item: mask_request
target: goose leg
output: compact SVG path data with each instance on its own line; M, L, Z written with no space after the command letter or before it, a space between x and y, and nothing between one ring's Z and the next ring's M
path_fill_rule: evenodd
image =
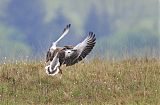
M62 74L62 70L59 66L59 73Z
M60 75L60 80L62 77L62 69L59 67L61 66L58 67Z

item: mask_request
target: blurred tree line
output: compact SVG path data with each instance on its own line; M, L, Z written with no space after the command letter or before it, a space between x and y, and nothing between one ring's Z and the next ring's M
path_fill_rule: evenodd
M139 1L133 0L86 0L69 0L65 1L55 0L28 0L24 1L20 0L1 0L0 3L0 53L0 58L7 57L24 57L30 55L40 57L44 57L45 53L48 49L52 42L58 38L66 24L72 23L71 30L68 36L63 39L60 43L60 45L69 44L77 44L77 42L82 41L89 31L92 31L96 34L97 40L96 48L94 50L94 54L98 54L103 52L102 56L109 57L118 57L126 55L131 56L159 56L160 48L160 36L158 24L159 17L158 16L158 0L143 0Z

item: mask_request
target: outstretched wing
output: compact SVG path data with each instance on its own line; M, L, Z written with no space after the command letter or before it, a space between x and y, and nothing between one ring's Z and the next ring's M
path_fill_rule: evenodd
M52 43L52 47L50 48L56 47L57 43L66 35L68 34L71 24L68 24L64 29L61 35L61 37L58 37L60 38L56 41Z
M53 55L54 50L58 47L56 46L59 41L66 35L68 34L71 24L68 24L64 29L61 36L57 41L53 42L51 47L50 48L47 52L46 58L46 62L48 62L50 60L51 61L52 60L54 56L53 57L54 53Z
M72 49L64 51L66 52L65 56L66 54L65 62L66 66L69 66L79 62L80 61L88 55L91 51L95 45L96 42L94 41L96 41L95 34L92 33L94 32L89 32L89 34L85 40L77 45Z

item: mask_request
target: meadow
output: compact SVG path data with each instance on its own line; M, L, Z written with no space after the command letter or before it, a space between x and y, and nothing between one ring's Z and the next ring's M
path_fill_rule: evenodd
M45 63L42 61L20 61L12 63L13 62L5 62L2 64L0 64L0 105L54 105L58 104L71 105L89 105L87 104L96 105L160 105L160 60L153 59L149 59L145 58L146 59L130 59L119 61L111 61L96 59L91 60L86 63L81 62L73 66L69 67L62 66L63 74L59 74L53 77L46 74L44 69Z

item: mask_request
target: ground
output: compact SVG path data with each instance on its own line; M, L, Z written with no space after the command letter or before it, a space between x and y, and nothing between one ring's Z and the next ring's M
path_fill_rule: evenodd
M13 63L6 62L0 65L0 105L7 105L5 104L14 105L29 105L33 104L42 105L64 104L75 105L79 104L86 105L87 104L96 105L100 104L111 105L160 105L160 60L152 59L131 59L119 61L110 61L95 59L85 63L81 62L73 66L69 67L62 66L63 74L61 75L59 74L53 77L49 76L45 73L44 66L45 66L43 61L20 61Z

